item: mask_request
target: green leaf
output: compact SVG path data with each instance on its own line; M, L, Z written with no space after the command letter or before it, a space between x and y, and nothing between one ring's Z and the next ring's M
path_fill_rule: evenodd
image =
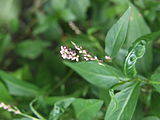
M75 43L80 46L83 46L84 50L86 47L88 51L92 53L94 53L94 55L100 56L104 56L104 50L100 43L99 43L98 39L97 39L91 35L88 35L83 34L79 35L67 37L69 38L63 43L68 46L73 47L73 44L71 44L71 41Z
M131 7L131 14L129 23L129 27L126 40L125 45L127 48L130 48L135 40L144 35L150 33L150 30L145 21L143 18L142 14L138 11L138 9L131 4L130 3ZM150 70L150 69L152 65L151 62L152 64L152 46L151 44L153 43L149 43L146 48L146 52L142 58L142 59L139 60L138 63L137 67L140 72L145 73Z
M131 77L135 77L137 73L135 65L136 65L137 60L143 57L146 51L146 47L149 42L155 40L159 35L160 37L160 31L159 31L157 32L156 32L149 34L143 36L139 38L134 42L132 47L130 48L126 58L125 61L124 65L124 69L125 75Z
M93 120L96 115L102 106L103 105L103 101L94 99L87 99L89 100L81 99L77 99L73 102L73 106L75 110L77 120Z
M0 62L2 60L5 54L8 50L9 49L10 49L11 42L11 38L9 34L0 34Z
M127 37L125 43L127 48L131 47L134 41L140 37L146 34L149 34L150 33L150 29L149 28L144 20L142 15L134 5L130 4L131 10L129 24L128 32L127 33Z
M58 0L51 0L51 4L54 10L62 10L66 8L66 6L67 0L60 0L62 1Z
M90 5L90 0L79 0L81 1L77 0L68 0L68 8L71 10L78 20L82 20L86 18L86 14L87 10Z
M122 73L120 71L113 67L108 65L100 65L96 62L93 61L89 62L77 62L79 63L66 62L65 60L64 64L65 64L74 70L85 79L90 83L98 87L105 88L109 88L119 82L119 80L126 80L126 79Z
M16 50L17 54L21 56L26 58L35 59L37 57L42 53L43 49L47 47L48 45L49 47L49 43L39 40L33 40L35 41L31 40L26 40L24 41L23 41L19 43L18 44L16 48Z
M71 1L64 0L58 1L60 0L52 0L51 2L53 9L57 12L58 16L59 17L66 21L66 22L69 21L73 21L77 18L76 17L71 9L71 7L70 9L68 5L70 5L67 3Z
M6 102L10 102L12 99L8 91L2 82L0 82L0 101Z
M151 81L150 82L154 84L152 84L153 86L156 90L157 91L160 93L160 84L156 84L156 83L160 83L160 76L159 78L160 74L160 68L159 66L151 77Z
M112 97L112 99L107 110L107 112L105 116L105 120L131 120L133 114L136 106L139 94L140 87L139 86L139 82L138 84L137 82L132 85L124 89L116 94L115 93L114 100Z
M153 87L157 90L155 91L158 91L160 94L160 84L154 84L155 83L160 83L160 73L156 73L152 75L151 78L151 82L153 82Z
M131 8L128 8L128 9L124 14L118 21L109 31L106 37L105 42L105 51L109 56L114 57L115 57L117 53L118 53L124 42L126 38L128 27L129 20Z
M60 15L62 19L66 21L66 22L70 21L74 21L76 18L76 17L70 9L66 9L62 11L61 11Z
M56 102L53 109L50 113L49 120L59 120L60 117L72 103L75 99L76 98L69 98Z
M154 116L149 116L142 119L143 120L160 120L158 117Z
M144 104L145 103L138 102L134 113L132 119L133 120L142 120L142 118L144 118L145 113L143 108ZM140 97L141 99L141 96Z
M121 63L123 63L125 59L125 57L127 53L126 51L131 47L135 40L144 35L150 33L150 30L145 21L143 18L143 17L140 12L136 9L137 8L133 6L135 5L130 4L131 9L129 23L127 32L127 36L125 42L123 46L123 49L120 51L123 53L118 53L115 60L118 65L123 66ZM138 60L137 64L136 68L137 66L138 71L144 74L145 74L151 69L152 65L152 43L150 42L147 46L146 52L142 58L143 59ZM124 53L126 54L123 54Z
M160 110L159 112L160 107L159 100L160 100L160 96L158 92L152 92L152 96L150 108L148 114L149 115L156 116L160 118Z
M13 20L18 19L18 11L17 2L15 2L15 0L13 5L13 1L7 0L0 0L0 8L3 9L3 12L0 12L0 24L2 24L11 23Z
M9 90L10 94L17 96L26 96L30 97L29 96L31 97L36 96L38 95L39 89L37 87L30 83L28 83L24 81L20 80L16 78L10 74L6 72L2 71L0 71L0 77L6 84Z

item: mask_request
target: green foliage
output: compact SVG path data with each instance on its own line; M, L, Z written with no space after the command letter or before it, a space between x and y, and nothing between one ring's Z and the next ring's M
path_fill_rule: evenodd
M66 110L71 104L75 99L73 98L69 98L67 99L66 99L56 102L53 109L50 113L50 115L49 120L58 120L60 117Z
M151 78L151 82L156 83L159 83L160 82L160 78L159 80L160 76L160 67L159 67L155 70L154 74L152 74ZM160 92L160 88L159 84L158 85L154 84L153 86L157 92Z
M105 88L109 88L115 84L122 80L122 81L126 80L126 79L122 73L118 70L111 66L107 65L100 65L96 62L82 62L76 63L64 62L65 64L73 69L83 77L89 82L98 87Z
M10 102L12 99L8 91L2 82L0 82L0 100L4 102Z
M114 96L113 97L109 105L107 112L105 116L105 120L129 120L131 119L135 109L139 94L139 83L134 83L134 84L126 88L119 92ZM128 114L125 114L126 113Z
M157 32L153 33L143 36L139 38L134 42L132 47L131 47L125 60L124 67L124 71L127 76L135 77L135 76L137 72L136 73L136 69L135 65L138 59L143 57L143 54L144 56L146 50L146 46L145 45L149 42L156 39L157 37L158 35L159 37L160 32Z
M42 53L43 49L47 47L49 44L45 42L38 40L33 41L31 40L26 40L22 42L17 44L16 50L17 54L23 57L24 57L28 58L33 59L37 57Z
M73 106L75 110L76 116L77 119L80 120L85 120L83 119L88 120L93 120L94 118L97 114L97 113L100 109L103 103L103 101L94 99L85 100L83 99L77 99L73 102Z
M120 50L125 40L127 34L129 21L130 17L131 8L128 8L128 9L115 25L109 30L105 40L105 51L109 56L114 57L116 56L119 50L119 48Z
M0 15L0 81L0 120L160 120L160 106L159 102L160 98L160 18L160 2L157 0L70 0L29 0L25 1L15 0L0 0L0 6L1 10ZM74 57L79 58L76 62ZM19 114L14 114L16 112Z
M7 86L9 90L10 94L18 96L33 96L31 97L38 95L38 88L34 85L33 85L30 83L28 83L24 81L18 79L8 73L4 72L5 71L0 71L0 76L3 81L4 81Z
M154 116L151 116L143 118L143 120L159 120L159 118Z

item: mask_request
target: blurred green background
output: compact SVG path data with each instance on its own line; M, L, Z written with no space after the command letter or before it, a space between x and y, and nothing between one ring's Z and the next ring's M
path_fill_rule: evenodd
M62 63L62 59L59 52L61 45L71 46L70 41L73 41L79 45L81 45L85 48L99 57L104 56L104 40L108 30L124 12L128 7L128 0L0 0L0 77L0 101L18 106L23 111L26 113L31 114L29 107L29 103L36 97L38 97L37 107L35 106L43 115L47 117L55 102L61 99L70 97L93 98L99 98L105 100L107 105L110 98L105 96L107 94L104 90L96 88L87 82L72 70L67 67ZM131 2L138 8L151 30L154 31L158 30L160 25L160 0L132 0ZM10 120L19 117L0 109L0 120ZM69 120L69 118L75 118L71 111L64 115L64 120ZM100 112L97 119L103 119L103 112Z

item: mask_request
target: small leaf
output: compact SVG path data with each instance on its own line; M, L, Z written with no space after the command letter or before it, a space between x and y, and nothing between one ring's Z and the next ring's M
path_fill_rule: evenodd
M50 113L49 120L59 120L60 117L72 103L75 99L76 98L69 98L56 102L53 109Z
M48 46L50 45L46 42L38 40L33 40L35 41L29 40L25 40L25 41L18 43L16 50L17 54L21 56L26 58L35 59L37 57L42 53L43 49L47 47Z
M100 109L103 104L103 101L94 99L84 100L86 99L77 99L73 102L73 106L75 110L77 120L93 120L96 115Z
M119 80L126 80L126 79L122 73L117 69L113 67L108 65L103 65L105 66L100 65L96 62L93 61L89 62L77 62L79 63L66 62L65 60L64 64L65 64L74 70L90 83L98 87L105 88L109 88L115 84L118 83Z
M131 8L128 8L128 9L124 14L119 20L109 31L106 37L105 42L105 51L109 56L114 57L115 57L117 53L118 53L124 42L126 38L128 27L129 20L130 14L130 12Z
M6 84L9 90L10 94L17 96L29 96L27 97L31 96L29 97L33 96L31 97L38 95L39 89L37 87L30 83L28 83L24 81L22 81L16 78L10 74L3 71L0 71L0 77Z
M135 83L129 87L126 88L116 94L115 95L114 99L112 99L107 110L107 112L105 116L105 120L131 120L133 114L136 106L139 94L139 84L137 83ZM115 101L116 98L116 103Z

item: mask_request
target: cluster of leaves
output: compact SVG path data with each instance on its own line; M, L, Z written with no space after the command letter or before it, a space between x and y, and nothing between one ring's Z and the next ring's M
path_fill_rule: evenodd
M13 0L0 0L0 6L3 11L0 12L0 64L1 68L0 73L0 101L9 104L17 106L24 114L20 115L15 115L4 110L0 109L0 119L7 120L47 120L69 120L73 119L82 120L153 120L159 120L160 114L159 110L160 106L159 102L160 96L160 47L159 40L160 34L158 26L160 25L159 13L160 11L160 2L151 0L132 0L132 4L129 0L39 0L29 0L25 1ZM99 65L96 61L72 62L62 60L59 53L61 43L71 47L70 40L81 46L82 46L100 58L106 55L111 56L112 62ZM150 31L158 31L153 33ZM75 30L78 29L78 34Z

